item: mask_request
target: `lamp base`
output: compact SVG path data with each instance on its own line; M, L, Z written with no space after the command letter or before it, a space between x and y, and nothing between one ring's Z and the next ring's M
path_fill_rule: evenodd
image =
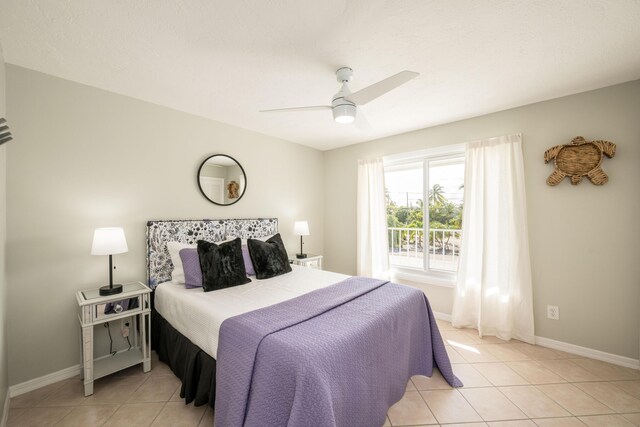
M112 287L108 285L104 286L99 289L99 293L101 296L105 296L117 294L122 292L123 288L124 287L120 284L113 284Z
M296 254L296 258L301 259L307 258L307 254L303 253L299 253L301 254Z

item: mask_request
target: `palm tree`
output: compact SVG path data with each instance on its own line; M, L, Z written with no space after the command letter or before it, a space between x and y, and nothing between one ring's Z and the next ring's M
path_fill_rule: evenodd
M432 188L429 190L428 195L430 205L436 204L440 204L440 205L444 204L447 200L444 194L444 188L439 184L434 184Z

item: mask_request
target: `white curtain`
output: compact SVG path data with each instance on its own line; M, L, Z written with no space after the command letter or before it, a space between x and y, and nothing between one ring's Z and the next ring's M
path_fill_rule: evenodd
M466 150L463 221L463 232L457 282L452 315L452 324L457 327L477 328L480 336L491 335L506 340L514 338L534 344L534 331L531 271L529 254L524 173L521 136L517 134L469 143Z
M371 160L358 160L357 214L357 274L382 279L389 279L389 268L388 245L384 177L384 168L382 159L375 159Z

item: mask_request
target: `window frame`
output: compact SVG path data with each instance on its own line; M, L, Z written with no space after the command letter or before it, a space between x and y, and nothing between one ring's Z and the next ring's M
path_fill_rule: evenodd
M464 164L466 143L451 145L388 156L383 158L383 164L386 172L387 167L400 166L404 164L422 162L423 186L423 235L426 241L428 241L429 225L430 222L428 204L429 178L429 162L435 161L450 160L462 158ZM433 269L429 267L429 255L426 251L422 261L422 269L392 265L390 267L392 278L402 279L414 282L453 288L455 285L457 277L457 271L455 272Z

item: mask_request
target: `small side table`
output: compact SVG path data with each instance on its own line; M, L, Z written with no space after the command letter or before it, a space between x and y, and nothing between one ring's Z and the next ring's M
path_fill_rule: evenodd
M318 255L308 254L307 258L297 258L296 255L289 255L289 263L293 264L317 269L322 270L322 263L323 255Z
M78 317L81 328L81 362L85 396L93 394L93 381L100 378L142 362L144 372L148 372L151 368L150 317L150 297L151 289L140 282L131 282L123 285L123 293L106 296L100 296L98 288L76 292L76 296L79 308ZM133 341L130 349L119 351L113 355L94 358L94 326L107 322L131 317L134 321L129 330Z

